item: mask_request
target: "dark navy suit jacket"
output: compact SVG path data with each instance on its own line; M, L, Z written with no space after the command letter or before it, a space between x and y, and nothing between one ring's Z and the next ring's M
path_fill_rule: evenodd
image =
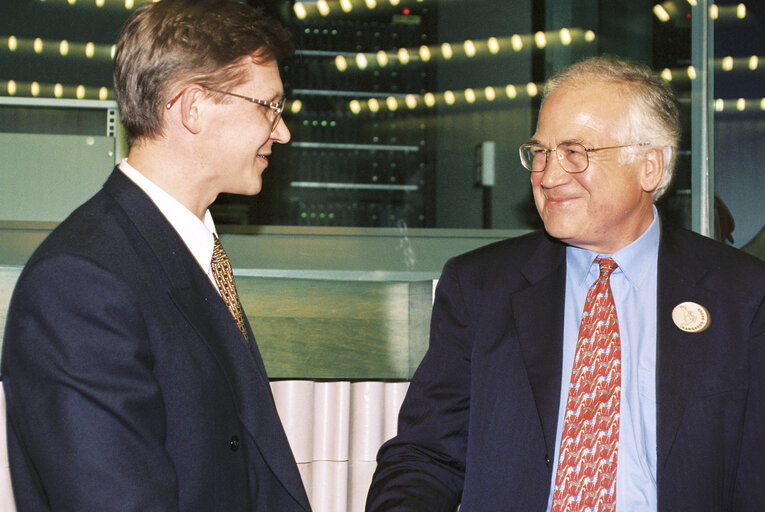
M2 371L8 411L8 442L12 480L18 511L126 511L223 512L268 511L305 512L311 510L275 407L265 370L254 341L249 348L219 295L173 228L147 196L116 168L102 190L55 229L29 260L15 288L7 318L2 359Z
M430 347L413 379L399 417L399 435L382 447L367 504L367 511L451 512L461 499L461 512L543 512L549 500L561 381L565 275L565 246L539 232L487 246L448 261L438 284L432 319ZM765 265L757 259L686 230L662 229L658 266L657 399L657 471L659 512L765 511ZM682 332L672 321L672 308L688 300L703 305L710 312L711 325L701 333Z

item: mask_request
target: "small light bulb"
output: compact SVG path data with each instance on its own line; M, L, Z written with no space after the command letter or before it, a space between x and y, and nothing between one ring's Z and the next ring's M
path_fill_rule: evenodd
M303 20L307 17L307 11L305 5L301 2L296 2L293 7L293 12L294 10L295 15L298 19Z
M668 22L670 19L670 15L662 5L658 4L653 6L653 11L656 17L662 22Z
M500 50L500 45L498 39L495 37L490 37L487 42L488 47L491 54L497 54Z
M547 44L546 36L544 32L540 31L539 31L535 33L534 38L536 44L538 48L545 48Z
M572 41L572 37L570 31L566 28L562 28L559 32L560 39L563 45L566 46L570 45Z
M471 40L466 40L463 45L464 49L465 52L467 56L473 58L476 54L476 48L474 42Z
M431 57L431 52L428 46L424 45L422 45L419 49L419 53L420 57L423 62L427 62L430 61Z
M405 48L400 48L397 53L399 62L403 65L404 65L408 64L410 60L410 56L408 50Z
M368 65L368 61L366 55L362 53L358 53L355 58L357 67L362 70L366 69Z
M452 48L450 44L445 42L441 46L441 52L443 57L448 60L449 59L453 56L453 52Z
M511 43L512 47L516 52L520 51L523 47L522 37L517 34L514 34L511 38Z

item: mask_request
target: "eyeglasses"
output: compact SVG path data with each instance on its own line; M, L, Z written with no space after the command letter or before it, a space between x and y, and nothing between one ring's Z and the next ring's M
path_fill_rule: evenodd
M588 153L605 150L636 146L645 146L650 144L645 142L597 148L587 148L581 144L576 142L562 142L553 149L548 149L539 144L529 143L522 144L519 148L520 159L524 168L531 172L541 172L545 170L548 160L548 155L554 151L558 161L563 169L569 173L579 173L584 171L588 168L589 162Z
M273 132L278 124L282 114L285 101L285 98L281 98L277 103L253 98L234 93L216 89L208 88L208 90L221 94L234 96L262 106L268 107L270 109L267 117L271 123L271 131ZM165 106L169 111L175 103L185 91L182 91L169 102Z
M276 103L245 96L235 93L212 88L208 88L208 90L222 94L237 97L256 104L270 108L268 117L271 123L271 131L274 131L280 120L286 98L282 98Z

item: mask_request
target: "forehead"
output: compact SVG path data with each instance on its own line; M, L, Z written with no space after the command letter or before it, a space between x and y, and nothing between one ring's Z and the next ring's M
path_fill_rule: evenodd
M283 93L283 86L280 76L277 62L273 60L258 62L251 58L246 58L241 61L241 65L244 70L244 79L242 83L248 88L254 88L253 92L257 91L261 95L268 95L268 98L263 97L263 99L279 98Z
M557 143L568 140L590 141L597 142L616 139L626 126L627 120L627 100L618 84L594 81L589 83L562 84L549 95L541 107L535 139L543 143Z

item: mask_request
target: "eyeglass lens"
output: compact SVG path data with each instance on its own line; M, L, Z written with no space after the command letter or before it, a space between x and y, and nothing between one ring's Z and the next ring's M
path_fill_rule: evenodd
M554 149L549 150L540 145L530 144L521 146L521 159L524 167L533 172L543 172L547 164L548 154L555 153L559 163L568 173L576 173L584 171L588 165L588 155L585 147L578 143L570 142L563 142Z

